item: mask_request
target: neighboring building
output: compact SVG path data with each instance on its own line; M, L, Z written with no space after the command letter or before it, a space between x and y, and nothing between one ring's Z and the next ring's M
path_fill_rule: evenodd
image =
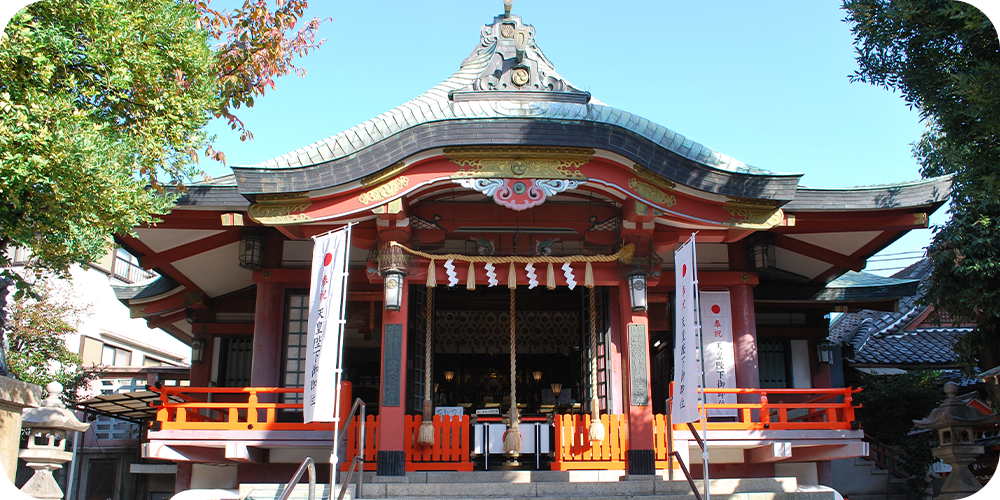
M190 348L162 330L151 330L148 321L130 317L128 308L122 305L109 286L123 286L155 280L158 276L139 267L136 258L121 248L115 248L98 261L87 266L73 266L70 270L71 280L58 280L55 285L66 298L86 308L76 333L66 340L68 347L81 355L84 365L101 367L103 377L79 394L81 400L100 395L144 391L151 375L171 385L188 378ZM160 473L153 475L132 473L133 464L141 462L139 449L144 429L140 420L129 421L107 415L90 414L91 429L80 436L74 462L61 471L60 484L68 499L97 498L119 500L130 498L152 500L172 496L174 476L161 466L149 469ZM11 251L11 261L15 270L25 265L31 254L21 248ZM68 477L71 470L73 474L72 485Z
M918 304L923 294L918 289L915 293L900 299L895 311L864 310L841 315L831 323L829 340L832 345L848 347L845 351L845 364L869 373L884 374L900 373L913 368L939 369L954 372L958 367L957 359L952 347L957 338L973 329L975 325L963 324L956 325L945 316L940 324L932 323L929 319L933 307ZM891 278L925 284L933 268L930 258L924 258L893 275Z
M607 469L645 475L667 466L664 415L673 360L674 248L697 231L698 276L706 312L719 319L719 364L711 366L727 403L710 407L711 477L797 476L802 484L832 484L830 460L868 454L843 382L842 360L827 342L830 313L836 310L894 310L898 301L916 292L915 281L863 275L866 260L908 231L927 227L928 216L945 202L951 186L948 178L848 189L815 189L798 186L799 175L779 174L752 167L633 114L607 106L559 76L534 42L534 29L516 16L500 16L482 28L480 41L457 73L416 99L340 134L254 166L233 167L234 175L192 185L162 222L119 237L119 242L161 277L153 283L115 289L134 314L196 346L190 390L163 390L190 402L161 406L143 448L144 457L178 462L176 488L233 487L240 482L286 482L303 458L328 456L332 425L301 423L312 237L352 223L343 372L375 417L366 467L388 477L415 470L484 468L500 458L481 456L482 422L455 424L446 451L433 456L412 439L426 388L425 352L432 354L431 382L439 405L460 406L466 416L480 409L505 411L510 403L508 264L515 261L516 388L523 415L539 415L542 449L552 436L540 466L556 469ZM595 449L581 435L593 396L609 422L606 440ZM673 445L700 476L695 440L685 426L675 426ZM433 346L424 346L430 263L434 262ZM636 252L629 263L608 258L631 243ZM495 264L495 278L481 259L470 273L468 260L484 256ZM585 260L592 260L594 289L585 288ZM385 275L404 273L400 288L386 287ZM550 290L546 264L539 257L556 258ZM595 351L590 348L591 317L598 332ZM385 303L399 291L399 307ZM522 460L520 467L536 467L536 460ZM418 254L391 246L394 240Z
M919 304L924 292L918 287L911 295L901 298L894 311L864 310L839 315L830 325L830 344L842 348L845 366L875 375L894 375L917 369L941 370L943 379L961 384L965 393L962 398L988 415L989 407L980 398L976 380L963 376L953 346L958 338L974 329L974 324L957 324L944 315L940 324L929 321L934 307ZM835 480L842 494L854 498L867 495L884 497L890 491L899 498L906 497L902 481L910 475L896 468L890 460L894 453L891 448L866 437L870 442L870 454L866 457L835 461L833 465ZM995 469L995 459L1000 448L996 424L977 430L982 433L978 443L987 447L987 455L975 465L976 477L990 477ZM931 258L924 258L892 275L893 279L908 280L921 286L926 285L933 269ZM950 470L947 465L939 463L933 469L934 473Z

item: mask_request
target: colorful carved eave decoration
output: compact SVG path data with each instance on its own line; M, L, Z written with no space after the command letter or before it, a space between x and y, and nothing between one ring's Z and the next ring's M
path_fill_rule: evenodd
M259 196L249 210L251 219L264 225L282 226L316 222L341 220L374 214L396 214L400 209L386 206L400 200L417 190L427 193L456 184L492 198L498 205L517 211L540 206L553 196L572 191L588 192L596 189L617 191L617 196L635 200L642 215L713 227L752 230L768 229L782 223L783 215L775 201L733 198L723 203L716 197L687 188L677 189L676 184L636 164L629 167L615 161L595 156L595 150L584 148L509 147L477 146L471 147L445 148L442 154L421 159L411 164L399 162L344 190Z

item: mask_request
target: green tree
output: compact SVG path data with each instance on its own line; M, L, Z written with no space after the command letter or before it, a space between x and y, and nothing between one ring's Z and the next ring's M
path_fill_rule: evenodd
M52 380L63 384L67 401L77 401L77 391L85 388L89 382L99 377L100 373L96 368L84 368L78 355L67 348L66 340L76 334L79 323L87 314L87 306L75 302L66 289L60 289L48 275L33 283L36 297L13 302L9 307L8 338L10 348L8 361L11 372L17 379L43 387Z
M940 372L931 370L913 370L899 375L874 375L855 371L852 375L864 390L855 396L855 402L860 403L859 419L866 434L880 442L893 447L898 453L897 458L899 467L917 479L908 485L918 490L926 486L922 480L930 466L935 460L931 453L932 437L929 432L911 436L914 427L913 420L923 419L936 407L944 397Z
M934 306L939 319L944 313L955 322L976 322L976 330L960 339L955 349L969 373L1000 365L1000 206L1000 45L995 28L984 14L970 4L949 0L845 0L844 6L855 37L859 68L851 79L899 91L907 104L919 110L928 125L925 133L914 146L914 154L921 164L924 177L953 174L950 221L936 229L928 252L934 263L934 269L923 301ZM989 387L994 404L1000 403L1000 391L992 382Z
M136 225L156 221L156 215L167 213L184 182L201 173L197 165L200 154L224 162L224 154L213 149L203 129L209 119L224 118L244 140L253 136L235 113L241 106L252 106L268 87L275 88L275 79L293 71L304 74L293 61L321 45L314 38L321 20L302 21L306 0L278 0L274 8L264 0L247 0L231 12L212 9L208 0L44 0L30 5L12 17L0 42L0 282L7 280L16 286L15 300L30 290L29 281L10 270L6 248L27 247L34 256L31 267L35 273L54 272L64 275L72 263L89 263L105 253L113 235L130 232ZM7 286L0 286L0 306L6 302Z

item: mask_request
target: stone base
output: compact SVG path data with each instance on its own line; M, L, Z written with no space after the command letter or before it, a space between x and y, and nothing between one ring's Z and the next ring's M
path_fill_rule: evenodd
M406 476L385 476L376 474L372 479L372 483L383 484L410 484L410 478Z
M625 474L619 478L619 481L663 481L665 480L663 476L654 474L655 475L650 475L642 474L638 475L632 474Z
M0 377L0 462L9 479L13 483L16 473L21 429L21 411L27 407L38 407L41 401L42 391L40 387L22 382L8 377Z
M377 476L395 476L404 477L406 472L405 469L405 452L401 450L379 450L377 453Z
M656 474L655 461L655 452L651 449L631 449L627 451L626 475L647 475L652 476Z

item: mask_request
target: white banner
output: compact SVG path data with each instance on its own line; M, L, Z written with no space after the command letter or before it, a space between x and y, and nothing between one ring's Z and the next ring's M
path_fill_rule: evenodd
M695 284L694 237L676 251L674 256L675 266L676 303L674 363L674 386L671 416L673 423L695 422L700 419L698 406L699 364L697 356L698 343L695 316Z
M736 388L735 363L730 295L729 291L703 291L699 293L702 330L704 334L705 352L706 388ZM708 393L706 402L710 404L737 404L737 395ZM708 416L737 417L737 409L708 409Z
M344 310L350 230L349 226L344 229L314 237L308 330L308 347L306 355L304 399L304 422L333 422L338 416L340 382L344 327Z

